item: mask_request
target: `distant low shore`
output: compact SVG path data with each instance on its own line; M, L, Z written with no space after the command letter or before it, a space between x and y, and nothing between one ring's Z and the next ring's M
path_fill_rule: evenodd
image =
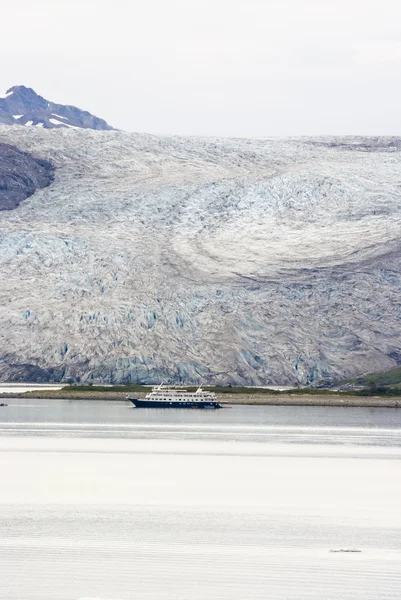
M401 408L401 397L385 397L375 396L363 397L359 396L331 394L316 395L282 393L278 394L225 394L218 395L218 402L223 405L254 405L299 406L346 407L364 407ZM133 392L129 394L125 392L107 391L103 392L89 391L68 391L63 390L51 391L38 390L22 393L14 393L0 394L0 398L11 398L50 399L81 400L108 401L125 401L129 395L140 398L146 397L144 392Z

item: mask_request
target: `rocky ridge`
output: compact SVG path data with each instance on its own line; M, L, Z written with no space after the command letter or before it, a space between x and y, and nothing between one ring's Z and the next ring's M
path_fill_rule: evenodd
M17 148L8 144L4 144L0 143L0 211L5 210L11 210L17 207L19 203L35 193L38 188L46 187L51 184L54 178L54 166L50 161L44 160L33 156L26 152L22 152Z
M31 88L20 85L8 89L4 97L0 99L0 123L10 125L16 124L18 125L42 127L46 129L61 128L87 128L97 130L112 130L113 128L105 121L93 115L74 106L58 104L47 100L38 94Z
M261 384L305 384L349 379L361 373L392 368L401 362L401 158L399 138L228 139L161 137L112 131L56 130L4 126L0 128L0 141L49 160L57 166L54 184L38 191L14 210L0 213L0 264L2 283L0 290L0 378L9 379L74 380L108 382L143 382L170 381Z

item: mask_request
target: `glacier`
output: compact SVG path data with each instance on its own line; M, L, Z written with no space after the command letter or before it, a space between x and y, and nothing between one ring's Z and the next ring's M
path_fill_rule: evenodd
M230 139L160 136L112 131L2 127L0 141L55 164L55 181L22 202L16 209L0 212L0 258L1 272L0 305L0 379L21 380L104 382L169 382L265 385L311 385L337 382L362 373L392 368L401 363L401 138L370 138L350 137Z

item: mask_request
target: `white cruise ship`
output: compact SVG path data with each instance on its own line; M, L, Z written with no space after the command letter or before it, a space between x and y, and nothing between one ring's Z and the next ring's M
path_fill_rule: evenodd
M215 392L203 391L200 386L195 392L190 392L184 389L173 387L163 386L162 384L152 388L152 390L144 399L132 398L127 398L138 408L208 408L216 409L221 407L217 401Z

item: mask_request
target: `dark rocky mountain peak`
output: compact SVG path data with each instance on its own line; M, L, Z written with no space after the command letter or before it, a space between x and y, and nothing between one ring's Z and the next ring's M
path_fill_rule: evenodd
M5 100L9 110L12 110L15 114L41 110L46 111L49 106L49 102L44 99L43 97L38 95L32 88L28 88L24 86L14 86L7 91Z
M65 105L59 104L49 101L36 93L33 89L22 85L11 87L3 98L0 98L0 123L11 125L16 124L26 126L34 126L46 128L82 128L100 130L109 130L114 129L107 122L93 115L89 111L84 111L74 106Z

